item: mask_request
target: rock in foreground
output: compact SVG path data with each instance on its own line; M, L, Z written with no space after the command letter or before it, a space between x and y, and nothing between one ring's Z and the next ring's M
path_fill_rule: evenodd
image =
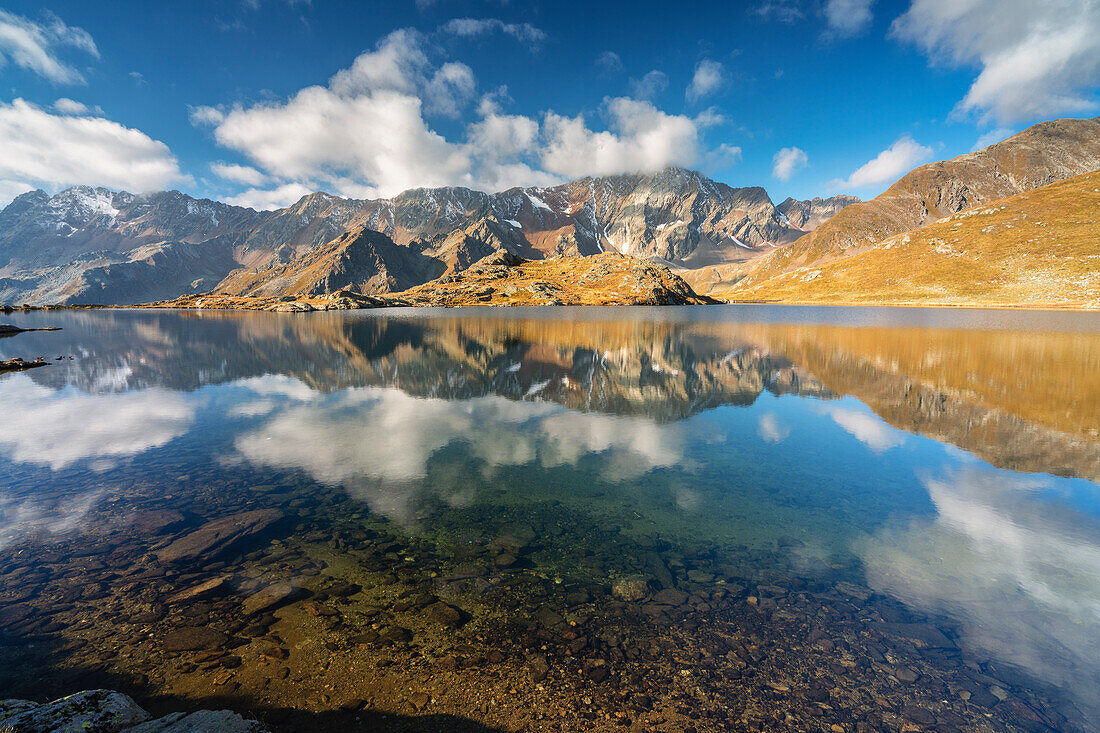
M130 698L122 693L99 689L85 691L44 704L26 700L0 700L0 731L15 733L86 733L91 730L100 733L251 733L264 733L267 729L257 721L247 720L229 710L214 711L206 710L189 713L173 713L155 720Z

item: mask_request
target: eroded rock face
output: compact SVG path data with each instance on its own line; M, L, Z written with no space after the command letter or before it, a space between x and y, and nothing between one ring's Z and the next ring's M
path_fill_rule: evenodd
M129 697L120 693L100 689L84 691L46 704L28 707L9 717L0 717L0 730L22 733L86 733L90 731L105 733L116 733L148 720L150 716ZM16 701L17 706L28 701Z
M152 720L150 714L140 707L128 695L108 690L99 689L85 691L44 704L26 700L0 700L0 731L15 733L145 733L266 733L267 729L259 721L245 719L239 714L226 710L204 710L188 713L174 713Z
M283 514L275 509L261 509L236 514L211 521L194 531L180 538L158 553L159 560L166 563L182 563L218 555L239 542L259 534L273 525L283 518Z
M191 713L174 713L127 729L125 733L265 733L268 729L258 721L245 719L239 714L226 710L204 710Z

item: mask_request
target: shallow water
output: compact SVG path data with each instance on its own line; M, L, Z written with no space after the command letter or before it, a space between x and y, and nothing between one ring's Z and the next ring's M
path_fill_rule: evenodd
M0 640L15 663L0 671L0 695L44 699L100 684L124 689L154 707L229 706L261 716L275 729L422 725L442 729L831 729L1096 729L1100 702L1100 317L1078 313L734 306L729 307L398 311L300 314L97 311L14 313L7 322L63 327L0 340L0 358L66 357L44 368L0 376ZM276 509L280 520L178 557L220 518ZM285 582L302 590L258 612L249 599ZM224 633L197 649L175 649L181 629ZM215 586L186 600L172 596L205 583Z

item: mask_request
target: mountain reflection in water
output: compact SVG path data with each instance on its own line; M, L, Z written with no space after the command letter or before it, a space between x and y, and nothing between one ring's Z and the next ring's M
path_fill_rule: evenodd
M444 543L480 508L559 506L613 525L628 538L660 538L674 547L706 544L720 561L743 565L758 550L778 548L796 572L830 569L927 615L949 620L965 652L1061 689L1079 721L1100 712L1100 584L1100 342L1095 317L1078 314L1010 314L883 310L639 309L292 314L95 311L14 314L16 325L58 324L62 332L21 334L0 344L0 357L74 354L50 368L0 377L0 404L15 407L17 429L0 432L0 549L95 531L93 515L109 501L126 503L128 486L157 486L183 503L195 484L271 482L273 476L295 476L342 491L403 530ZM570 558L538 557L545 573L584 573ZM167 487L166 475L187 477Z

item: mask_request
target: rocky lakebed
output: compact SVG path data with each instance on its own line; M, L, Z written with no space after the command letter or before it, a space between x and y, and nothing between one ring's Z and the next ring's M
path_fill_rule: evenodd
M989 661L965 657L949 624L914 615L896 601L850 580L851 566L789 567L782 537L771 550L681 544L630 531L629 521L601 522L554 502L449 511L411 535L331 488L255 485L204 496L187 511L167 507L154 491L127 502L126 512L109 500L86 519L96 531L9 546L0 551L0 684L7 697L42 703L83 690L115 690L140 727L95 727L99 730L380 730L559 731L592 730L681 731L757 730L870 731L1033 731L1074 729L1073 713ZM203 709L235 711L238 728L150 727L150 722ZM0 705L0 724L27 731L48 728L14 724L35 716L11 701Z

